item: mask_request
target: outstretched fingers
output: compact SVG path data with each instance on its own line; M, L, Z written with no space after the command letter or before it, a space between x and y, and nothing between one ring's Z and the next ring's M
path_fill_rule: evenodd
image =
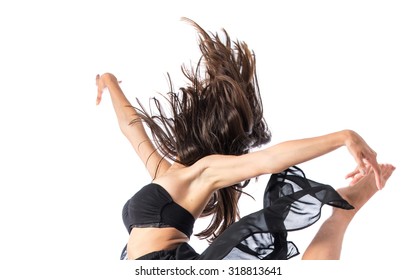
M374 174L375 185L378 190L381 190L385 185L388 179L396 168L391 164L378 164L378 168L377 171L369 164L367 167L366 172L365 174L361 172L360 172L358 166L353 172L349 173L346 177L346 179L351 179L349 186L352 186L356 184L364 178L367 174L372 173Z
M100 75L98 73L96 76L97 95L96 100L96 105L99 105L101 101L103 92L103 86L100 79Z

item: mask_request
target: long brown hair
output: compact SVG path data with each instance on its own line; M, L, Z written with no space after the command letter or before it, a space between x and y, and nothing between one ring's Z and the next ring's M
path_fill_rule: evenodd
M255 67L255 54L251 52L246 44L237 40L232 42L227 32L223 29L223 41L217 33L208 33L192 20L182 18L195 27L198 33L198 41L202 56L195 67L181 67L183 73L189 82L175 94L169 75L170 90L166 98L170 105L171 115L167 115L158 99L152 98L157 113L147 112L143 105L138 100L139 106L137 110L138 118L131 123L142 121L146 123L149 127L158 150L164 156L176 162L189 166L205 156L216 154L233 155L241 155L249 152L251 148L257 147L270 141L271 135L263 116L262 100L260 96ZM238 201L241 195L243 187L250 182L248 181L221 189L214 194L203 212L202 216L213 215L210 225L203 231L195 236L206 238L211 241L239 218Z

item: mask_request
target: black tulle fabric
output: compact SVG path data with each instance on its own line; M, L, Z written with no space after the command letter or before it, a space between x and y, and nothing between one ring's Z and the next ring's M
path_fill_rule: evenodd
M138 259L170 259L235 260L240 259L255 260L288 259L299 254L297 247L293 242L287 240L288 232L303 229L313 224L320 218L322 206L326 204L332 206L349 210L354 208L345 200L330 186L307 179L302 170L297 167L291 167L283 172L271 175L270 179L265 189L263 206L261 210L243 217L237 222L233 224L210 244L207 249L200 254L196 253L189 244L184 243L173 250L159 251L148 254ZM124 248L122 255L122 260L127 255Z

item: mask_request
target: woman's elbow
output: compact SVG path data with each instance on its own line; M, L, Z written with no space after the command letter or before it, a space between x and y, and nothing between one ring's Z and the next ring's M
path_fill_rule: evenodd
M282 158L280 156L272 153L265 152L265 153L262 158L264 158L258 162L258 165L261 170L263 174L269 174L278 173L288 168L283 162L280 158Z
M122 132L124 136L128 137L130 133L131 127L130 123L129 123L126 121L119 120L119 123L118 121L120 131Z

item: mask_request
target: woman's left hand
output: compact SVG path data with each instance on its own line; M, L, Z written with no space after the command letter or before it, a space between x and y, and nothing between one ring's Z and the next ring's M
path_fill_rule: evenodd
M352 173L347 174L346 178L351 178L352 180L351 185L358 181L372 169L375 174L375 178L378 189L382 189L384 182L382 182L381 171L379 163L377 161L377 154L363 139L360 135L353 131L349 131L349 136L346 142L346 146L358 165L356 169Z

